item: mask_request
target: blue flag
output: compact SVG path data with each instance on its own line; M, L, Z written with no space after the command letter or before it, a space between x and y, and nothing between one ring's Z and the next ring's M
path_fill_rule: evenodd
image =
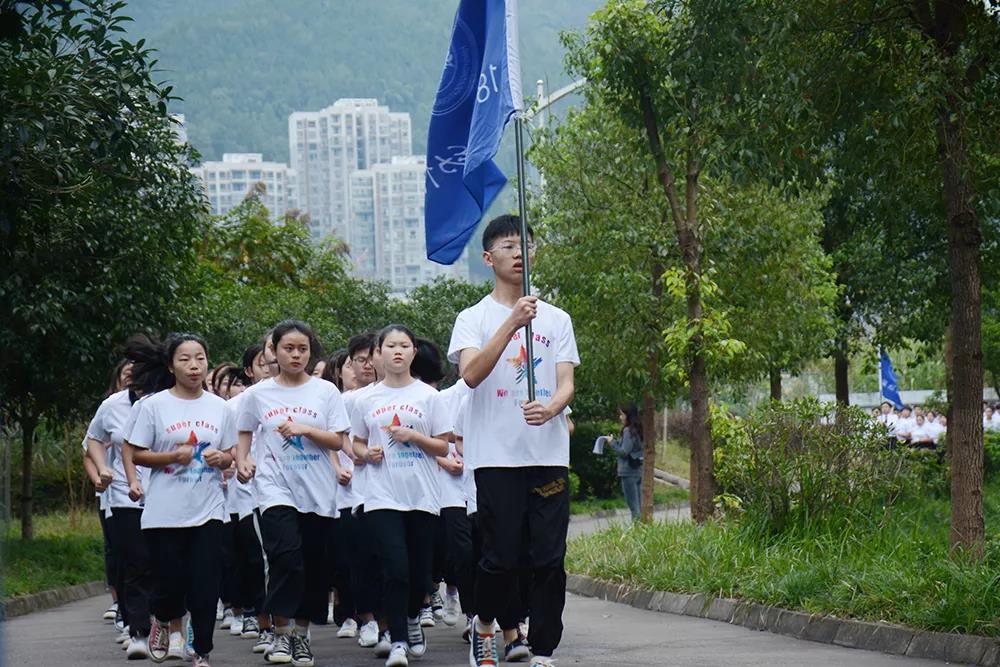
M454 22L451 42L432 112L428 138L425 207L425 237L428 258L442 264L452 264L458 259L480 220L506 183L506 177L493 161L506 125L514 113L523 109L517 41L517 0L461 0Z
M896 409L902 409L904 404L901 399L897 382L891 361L887 354L883 351L880 352L881 392L884 400L890 401L894 405Z

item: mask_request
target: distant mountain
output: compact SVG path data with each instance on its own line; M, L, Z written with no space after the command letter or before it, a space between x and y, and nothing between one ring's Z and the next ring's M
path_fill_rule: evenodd
M424 152L429 115L445 56L457 0L155 0L133 0L125 10L134 20L129 29L133 39L143 38L157 51L163 80L169 81L181 98L170 109L186 115L189 139L206 160L220 160L223 152L261 152L267 160L288 161L287 118L293 110L317 110L342 97L375 97L395 111L409 111L412 116L415 153ZM537 78L547 79L552 90L566 82L559 32L584 27L588 16L602 3L598 0L521 0L520 33L525 94L533 95Z

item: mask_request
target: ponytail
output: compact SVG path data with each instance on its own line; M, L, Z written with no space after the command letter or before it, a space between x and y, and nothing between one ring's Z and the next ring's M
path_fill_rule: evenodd
M125 357L133 362L131 389L142 395L147 395L173 387L175 383L175 376L169 371L174 353L182 343L190 341L197 342L207 352L207 345L201 337L190 333L172 333L162 343L144 334L138 334L131 337L126 341Z

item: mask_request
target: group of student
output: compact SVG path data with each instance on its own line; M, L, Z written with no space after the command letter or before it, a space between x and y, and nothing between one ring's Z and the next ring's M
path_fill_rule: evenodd
M190 660L193 667L208 667L216 620L232 634L254 640L251 650L271 663L312 667L311 624L337 623L337 637L355 638L391 667L401 667L428 650L424 628L440 620L456 626L463 612L471 666L497 665L501 647L506 660L548 666L561 637L566 578L564 562L569 515L569 437L566 414L574 393L573 372L579 361L571 320L565 312L521 291L523 263L519 218L507 214L491 221L483 234L483 259L497 276L493 292L458 315L446 358L459 368L459 381L440 392L436 386L444 377L440 350L401 323L352 337L345 348L326 358L313 330L303 320L283 320L244 353L241 362L209 368L207 343L195 333L171 334L162 343L141 335L130 338L113 376L113 390L96 411L84 442L86 466L99 494L109 582L115 602L104 617L114 621L129 659ZM529 400L526 374L533 367L536 400ZM524 338L526 324L532 323L533 355Z
M882 425L888 430L890 439L900 444L907 444L917 448L936 449L938 444L942 443L947 431L947 417L943 414L937 414L932 410L926 410L921 406L903 406L897 411L889 401L884 401L879 408L873 408L872 413L876 422Z
M984 431L1000 431L1000 403L992 404L985 402L983 404L983 425Z

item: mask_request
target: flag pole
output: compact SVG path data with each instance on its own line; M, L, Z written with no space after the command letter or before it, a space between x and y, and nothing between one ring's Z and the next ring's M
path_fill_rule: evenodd
M531 284L530 279L530 263L528 229L526 205L526 188L523 126L525 122L522 112L515 117L515 138L517 165L518 203L519 209L521 249L522 259L522 287L524 296L530 295ZM529 403L535 400L535 383L532 326L530 321L525 327L526 374Z

